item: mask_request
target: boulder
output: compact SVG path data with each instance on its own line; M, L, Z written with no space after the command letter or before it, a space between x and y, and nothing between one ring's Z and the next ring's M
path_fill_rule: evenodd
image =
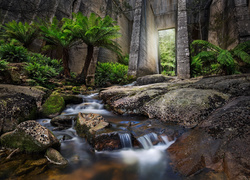
M137 78L136 83L136 85L140 85L138 86L144 85L157 83L168 82L168 81L176 79L175 77L171 77L160 74L156 74L154 75L149 75Z
M65 107L65 102L63 98L60 94L56 93L52 93L50 96L45 102L42 106L41 114L46 117L51 118L58 116L63 110Z
M42 152L46 150L50 147L54 147L57 148L61 145L60 144L59 140L53 135L51 131L50 131L46 128L42 126L37 122L32 120L28 121L27 121L20 123L14 131L3 134L0 139L1 139L1 145L5 147L12 148L19 148L19 150L30 153L33 152Z
M36 117L37 112L37 108L35 99L33 97L25 95L26 94L16 93L15 96L10 95L2 96L0 95L1 96L0 103L0 134L14 130L18 124L26 120L32 119Z
M105 128L110 126L110 124L100 115L91 113L87 114L79 113L75 127L78 134L79 135L86 138L90 144L94 146L95 142L95 138L96 132L104 129Z
M54 126L59 127L61 129L63 129L72 127L72 121L76 121L77 117L77 115L59 115L61 116L57 116L51 119L50 123Z
M65 104L79 104L83 102L83 98L81 96L77 95L67 94L61 94L63 93L59 94L62 96L65 102Z
M222 172L226 175L227 179L248 179L250 172L249 168L250 166L250 136L249 132L250 126L249 122L250 116L250 96L242 96L244 97L239 97L232 100L227 104L213 113L192 131L186 133L179 138L168 150L171 159L176 169L182 174L186 176L193 175L205 169L210 169L216 172Z
M51 163L59 165L67 165L68 163L68 161L56 150L52 148L48 148L45 155L46 157Z
M181 89L173 90L161 96L159 96L144 104L143 109L144 113L150 118L157 118L164 121L168 121L179 122L177 123L186 127L193 127L195 126L204 119L212 112L226 103L230 96L227 95L214 90L202 90L191 88L183 88Z
M35 119L36 115L37 115L37 111L41 106L45 93L44 91L31 87L17 86L4 84L0 84L0 134L10 131L14 130L18 124L22 122L23 121L31 119Z
M110 129L110 123L107 122L101 115L95 114L89 113L91 114L85 114L79 113L76 125L76 130L78 134L79 135L87 139L87 140L97 151L110 150L114 150L121 149L122 147L121 142L119 136L119 132L115 130Z

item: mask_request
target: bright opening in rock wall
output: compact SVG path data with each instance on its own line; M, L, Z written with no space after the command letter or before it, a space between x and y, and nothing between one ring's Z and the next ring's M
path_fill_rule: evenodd
M175 75L176 58L175 57L175 29L170 29L166 30L163 30L159 31L159 48L160 54L161 70L162 74L173 76Z

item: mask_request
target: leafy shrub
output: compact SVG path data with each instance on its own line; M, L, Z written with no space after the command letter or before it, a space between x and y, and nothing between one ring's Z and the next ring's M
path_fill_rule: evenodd
M2 26L4 31L2 36L11 40L13 40L13 39L17 41L21 44L26 48L28 48L31 44L39 35L39 29L33 24L28 24L27 22L23 23L21 22L17 22L13 20L13 21L7 23Z
M118 63L113 63L109 62L107 63L98 63L96 70L95 76L95 80L96 86L102 87L107 85L107 81L108 82L112 84L126 84L129 82L130 78L127 74L128 70L128 66Z
M7 62L4 60L0 60L0 71L3 71L7 69L8 62Z
M206 41L202 40L196 40L191 43L192 60L191 64L192 76L206 75L217 74L233 74L238 73L238 68L240 59L241 60L249 65L250 63L250 56L248 50L249 52L250 46L250 41L245 42L240 44L230 51L222 49L221 48ZM195 47L197 52L199 53L195 53Z
M40 54L35 54L35 53L31 55L29 59L29 62L26 64L25 69L28 73L29 77L35 81L35 83L33 82L35 84L41 85L46 87L50 87L49 80L54 77L58 76L59 74L62 70L62 62L55 59L51 59L47 57Z
M125 54L127 55L121 56L118 60L118 61L120 64L127 65L128 67L129 63L129 54Z
M29 58L28 52L25 48L21 46L17 46L9 44L5 44L7 45L2 45L0 48L0 58L9 62L17 63L20 62L27 62Z

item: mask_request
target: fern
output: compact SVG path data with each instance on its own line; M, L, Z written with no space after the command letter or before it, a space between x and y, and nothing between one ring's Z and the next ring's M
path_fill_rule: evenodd
M21 22L17 23L17 22L13 20L12 22L6 23L3 27L3 28L5 31L3 34L3 36L8 38L17 40L18 41L26 48L28 48L31 44L39 35L39 29L33 24L29 25L27 22L23 23Z
M238 64L238 62L234 59L237 57L247 63L250 63L250 57L247 51L249 51L250 47L250 41L245 42L240 44L230 51L222 49L221 48L206 41L202 40L196 40L191 43L191 51L193 55L192 57L191 68L193 76L199 75L214 74L233 74L237 72ZM200 51L199 53L195 55L195 47Z

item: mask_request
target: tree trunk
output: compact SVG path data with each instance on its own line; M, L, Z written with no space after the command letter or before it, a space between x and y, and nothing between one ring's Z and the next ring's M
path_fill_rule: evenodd
M81 73L79 79L80 77L80 82L85 83L86 83L86 81L87 75L91 60L92 60L94 50L94 46L92 45L88 45L87 49L87 53L84 66Z
M69 64L68 66L69 54L69 50L66 48L64 48L63 51L63 55L62 59L63 61L64 75L67 77L71 77L70 73Z

